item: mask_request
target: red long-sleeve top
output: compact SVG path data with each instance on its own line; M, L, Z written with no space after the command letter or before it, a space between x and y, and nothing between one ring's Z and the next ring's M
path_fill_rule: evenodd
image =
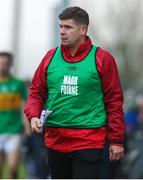
M83 129L61 128L46 128L45 141L45 145L50 148L57 150L61 152L70 152L76 150L92 148L103 148L107 136L109 141L112 144L122 145L124 140L124 129L123 108L122 110L123 102L123 95L119 78L117 67L114 58L106 51L101 48L98 48L96 54L95 61L99 74L101 78L104 97L104 101L106 109L108 126L96 129ZM45 101L48 97L47 82L46 72L49 64L53 56L56 49L55 48L47 52L36 71L32 80L32 84L30 90L29 96L24 110L27 117L30 121L34 116L39 118L44 105ZM61 45L61 49L64 59L69 62L77 62L84 58L91 49L92 43L89 37L87 37L87 40L81 44L74 56L72 56L69 49Z

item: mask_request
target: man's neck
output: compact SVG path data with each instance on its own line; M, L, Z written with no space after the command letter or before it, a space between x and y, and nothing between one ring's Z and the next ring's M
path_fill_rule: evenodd
M80 39L82 40L78 42L75 46L71 47L69 47L70 52L72 56L74 56L81 44L86 41L86 37L82 38L84 39Z

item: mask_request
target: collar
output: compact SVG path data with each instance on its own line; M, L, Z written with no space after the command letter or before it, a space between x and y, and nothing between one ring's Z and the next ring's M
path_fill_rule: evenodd
M90 36L86 36L86 41L82 43L81 44L77 50L74 56L71 55L69 48L65 47L66 46L61 45L61 51L64 59L69 62L76 62L80 61L85 58L88 53L90 50L92 46L92 42L90 38L88 37Z

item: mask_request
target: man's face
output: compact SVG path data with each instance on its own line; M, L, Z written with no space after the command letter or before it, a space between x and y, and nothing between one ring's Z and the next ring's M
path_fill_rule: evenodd
M70 19L66 19L68 20L62 20L60 21L60 25L61 31L60 29L61 44L65 46L70 47L77 46L75 45L79 43L80 41L81 43L82 36L85 36L87 30L87 26L83 25L77 25L74 20Z
M9 75L11 66L12 65L10 60L6 57L4 56L0 56L0 76L5 76Z

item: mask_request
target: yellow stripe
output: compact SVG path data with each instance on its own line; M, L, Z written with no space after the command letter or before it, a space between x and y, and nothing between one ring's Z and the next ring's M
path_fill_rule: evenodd
M0 110L14 110L19 108L20 106L20 94L16 93L18 94L13 93L9 94L11 93L1 93L0 96Z

